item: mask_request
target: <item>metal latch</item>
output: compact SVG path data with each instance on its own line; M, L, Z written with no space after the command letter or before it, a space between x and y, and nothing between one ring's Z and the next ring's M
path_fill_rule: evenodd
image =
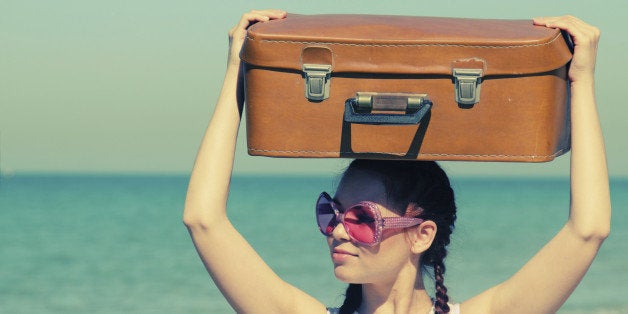
M331 65L315 64L303 64L303 71L305 78L305 97L310 100L319 101L329 98L331 73Z
M483 69L467 69L453 68L453 74L455 81L455 99L459 104L468 105L472 105L480 101L480 91Z

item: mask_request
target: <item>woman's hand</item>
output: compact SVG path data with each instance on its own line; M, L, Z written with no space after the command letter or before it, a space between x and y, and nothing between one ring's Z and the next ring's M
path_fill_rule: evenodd
M239 65L240 60L239 55L242 46L246 35L247 28L251 25L257 22L265 22L274 19L284 18L288 14L284 11L271 9L272 10L260 10L262 11L253 10L247 13L243 14L238 24L229 31L229 49L228 64L233 65Z
M600 31L595 27L586 23L575 17L567 15L559 17L541 17L533 19L534 24L553 28L557 28L567 31L572 38L574 45L574 52L569 71L569 78L571 82L579 84L580 82L593 83L598 43L600 35Z

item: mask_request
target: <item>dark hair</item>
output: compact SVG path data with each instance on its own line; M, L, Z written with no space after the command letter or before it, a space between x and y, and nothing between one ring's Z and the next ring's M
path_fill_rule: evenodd
M409 204L413 203L424 209L417 215L423 219L433 221L437 226L437 231L433 242L429 249L422 254L420 268L425 271L432 270L434 275L435 285L435 313L449 313L447 289L444 284L444 277L445 269L444 260L447 254L447 249L456 218L456 208L453 191L447 176L438 164L432 161L375 160L369 160L355 159L343 173L343 178L348 177L355 172L369 173L381 181L385 188L387 200L400 215L405 215ZM362 300L362 288L360 284L350 284L346 291L345 300L340 309L341 314L354 312L359 307Z

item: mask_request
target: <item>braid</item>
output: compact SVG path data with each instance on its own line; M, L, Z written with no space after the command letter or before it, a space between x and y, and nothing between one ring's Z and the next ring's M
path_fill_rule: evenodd
M355 312L361 304L362 300L362 284L350 284L346 291L345 298L344 302L340 308L340 314L351 314Z
M447 289L444 283L444 279L443 275L445 271L445 267L441 259L441 261L434 263L434 274L436 293L436 298L434 306L435 306L435 314L449 313L450 309L448 304L449 298L447 294Z
M444 283L444 276L446 269L444 263L447 253L447 247L450 242L450 235L453 230L453 220L449 221L440 219L431 219L437 223L438 229L437 234L430 248L424 252L421 261L421 265L423 269L431 267L433 271L435 286L435 313L438 314L449 313L449 305L448 307L449 298L447 294L447 289ZM452 216L455 221L455 214Z

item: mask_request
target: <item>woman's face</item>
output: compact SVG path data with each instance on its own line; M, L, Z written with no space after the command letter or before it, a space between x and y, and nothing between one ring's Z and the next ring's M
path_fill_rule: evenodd
M342 224L338 224L331 235L327 239L334 268L335 275L339 280L349 283L373 283L394 280L403 267L416 267L416 257L411 253L410 244L404 229L385 229L382 238L382 242L372 247L361 245L351 241ZM387 201L384 186L380 180L368 173L355 171L342 179L337 190L334 199L339 203L341 211L361 201L370 201L379 204L379 209L383 217L398 217L399 215L393 211Z

